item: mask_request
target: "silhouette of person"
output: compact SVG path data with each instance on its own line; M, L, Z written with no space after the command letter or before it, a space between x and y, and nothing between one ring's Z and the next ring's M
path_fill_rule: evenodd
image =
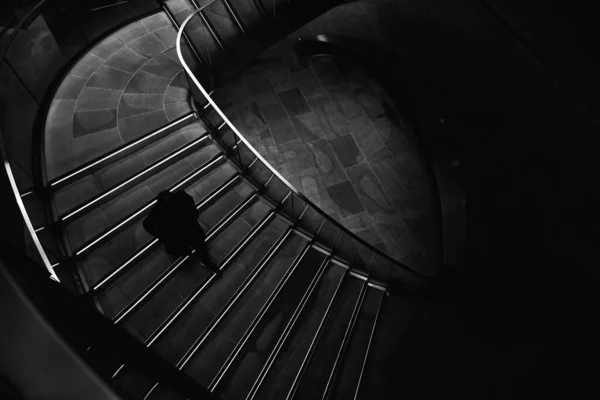
M212 261L206 248L205 241L206 234L197 221L198 212L192 197L184 191L175 192L163 191L157 196L157 203L143 223L146 231L164 243L167 254L174 256L181 256L189 253L194 249L205 267L215 273L219 272L217 268Z

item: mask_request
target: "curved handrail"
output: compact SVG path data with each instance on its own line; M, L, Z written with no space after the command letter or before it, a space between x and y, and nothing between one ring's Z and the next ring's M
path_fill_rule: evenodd
M0 156L2 164L8 178L11 189L27 230L33 241L35 247L38 252L41 259L51 278L58 282L60 281L57 275L53 269L48 257L34 228L21 197L9 160L4 141L2 132L0 127ZM0 66L4 61L5 57L11 44L14 40L17 34L26 22L39 11L39 9L49 0L41 0L38 4L31 9L21 20L9 35L5 46L0 52Z
M430 277L403 264L384 253L354 234L319 208L291 184L273 167L260 154L238 130L222 111L204 88L186 63L181 50L181 39L187 24L193 17L204 10L204 8L212 3L200 7L190 14L180 26L177 36L176 43L176 48L179 59L183 67L190 78L201 92L208 102L219 115L232 131L263 164L295 194L307 204L320 214L337 228L349 235L374 253L400 267L424 279L431 279Z

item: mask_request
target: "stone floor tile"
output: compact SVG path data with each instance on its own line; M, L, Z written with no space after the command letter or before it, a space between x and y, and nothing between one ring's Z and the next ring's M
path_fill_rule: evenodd
M308 99L317 96L326 94L325 91L311 69L307 68L296 71L294 71L291 75L292 80L299 88L301 92L307 100Z
M267 161L270 165L277 169L284 168L285 164L283 157L276 144L273 138L269 138L265 139L262 139L257 142L254 147Z
M311 159L308 154L307 150L300 139L296 139L277 145L277 147L282 155L286 165L288 173L293 174L303 171L312 167Z
M60 85L54 97L54 100L77 100L87 80L88 79L72 75L67 75L63 80Z
M89 78L104 61L104 59L92 54L87 53L79 60L71 70L68 74L84 78Z
M75 110L76 112L81 111L115 109L118 107L122 92L118 90L103 89L86 87L80 93Z
M129 117L134 115L141 114L152 111L156 111L163 108L164 96L160 94L132 93L124 93L119 104L118 117L120 119Z
M141 136L154 130L169 122L164 110L158 110L121 119L118 120L118 126L122 137L125 143L129 143L131 141L136 139Z
M328 90L331 98L337 107L349 121L365 116L365 112L359 103L357 102L355 94L349 86L344 84Z
M308 112L308 113L292 117L292 121L296 130L296 131L304 143L311 142L320 139L325 139L326 137L325 132L322 126L319 122L314 112Z
M123 90L131 78L132 74L104 65L99 66L86 84L86 87L100 88L118 90Z
M368 158L370 157L385 147L385 145L367 118L361 118L349 122L350 133L355 140L357 145L360 149L364 157Z
M148 58L142 56L127 47L124 47L114 53L104 64L105 65L110 67L131 73L135 73L142 65L148 61Z
M189 89L189 83L186 77L186 74L184 70L181 70L171 81L169 86L186 89L186 90Z
M342 224L352 232L368 243L373 245L382 242L382 240L378 232L376 231L375 226L371 217L366 211L364 211L342 219Z
M79 166L108 152L115 149L123 144L119 131L116 127L96 132L84 136L73 138L73 148L74 166Z
M339 217L344 218L364 211L364 207L358 197L351 183L347 180L340 183L327 187L327 190L331 198L337 206Z
M73 149L72 145L73 137L73 114L76 103L76 100L54 100L51 104L47 115L44 138L45 142L46 170L49 180L70 170L73 166Z
M242 77L231 82L224 82L224 84L216 88L213 98L218 105L223 106L227 104L244 105L247 103L252 102L253 98L252 94L246 82Z
M102 40L99 44L94 47L88 52L95 55L103 59L107 59L114 53L125 45L122 41L115 36L110 34L106 39Z
M152 34L147 34L127 44L127 47L139 54L147 58L151 58L159 54L168 48L158 39L158 37Z
M188 89L176 87L177 86L169 86L165 94L164 101L165 104L168 103L186 101L188 94Z
M266 139L272 137L266 124L260 109L257 104L253 102L242 106L238 106L236 110L236 115L234 125L239 129L240 129L245 136L254 138L256 140Z
M385 114L385 110L383 106L382 101L370 85L363 85L358 87L353 90L356 101L363 109L365 113L368 117L372 119L381 117Z
M167 16L163 11L145 18L140 21L149 32L153 32L165 27L171 26L171 22Z
M169 103L164 105L164 109L168 119L171 121L176 119L192 111L189 103L185 102L177 102Z
M352 167L346 168L346 172L363 203L367 211L372 215L383 210L392 208L391 207L380 184L371 170L365 162Z
M269 63L266 69L266 76L268 77L276 91L279 92L285 91L291 89L293 86L293 82L291 77L291 73L288 67L285 62L281 61L277 61Z
M279 97L290 117L296 116L302 114L304 114L310 111L310 109L303 96L298 88L293 88L288 90L278 93Z
M375 163L369 163L375 175L381 184L388 198L392 202L406 195L409 190L410 180L406 173L400 168L391 155L388 154L387 157Z
M403 151L414 149L399 126L398 123L386 115L375 119L371 119L372 125L376 130L378 134L392 154Z
M311 63L311 68L315 75L317 76L323 87L328 88L334 87L342 84L343 80L341 76L335 67L330 59L324 59L316 60Z
M138 71L127 85L125 89L125 93L145 93L164 94L170 83L170 79L160 77L156 75L143 71Z
M349 134L347 120L339 111L328 96L320 96L314 98L308 99L308 103L310 106L323 130L326 138L330 140L342 136Z
M182 71L182 68L176 63L164 54L158 54L143 65L141 68L142 71L148 72L161 77L169 79L172 79L178 74Z
M334 203L331 199L321 178L314 168L312 168L292 175L292 184L306 196L310 200L322 210L328 214L332 215L337 213L337 209Z
M347 135L329 141L332 148L337 156L343 168L346 168L360 163L366 160L357 146L355 141L352 135Z
M246 82L251 93L259 106L263 107L281 104L280 103L279 99L271 83L268 78L257 76L251 76L246 78Z
M321 139L316 141L308 143L307 146L310 151L311 160L321 178L326 186L331 186L346 180L346 176L341 165L328 141L324 139Z
M152 33L165 45L167 49L176 47L176 43L177 31L171 26L167 26Z
M332 60L335 66L340 73L343 77L346 83L352 88L364 85L367 80L368 75L367 72L353 61L345 58L337 57Z
M107 110L101 110L89 111L75 112L73 118L73 137L75 138L117 127L117 109Z
M392 210L383 210L373 215L373 221L392 257L398 259L405 257L411 253L420 250L415 242L412 234L398 213Z
M145 28L141 22L136 22L125 27L116 32L114 35L123 42L127 44L135 40L144 35L148 34L148 30Z
M421 178L422 179L426 177L426 172L423 166L413 151L408 150L396 153L394 157L396 162L402 170L411 175L415 179Z
M262 107L260 107L261 112L274 139L277 144L283 143L294 139L299 138L289 117L283 106L279 103Z

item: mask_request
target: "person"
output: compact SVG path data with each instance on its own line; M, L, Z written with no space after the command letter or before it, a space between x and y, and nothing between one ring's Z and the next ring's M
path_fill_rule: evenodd
M182 256L189 253L194 249L203 265L214 273L219 273L218 268L214 265L206 248L205 242L206 234L197 221L198 212L192 197L184 191L175 192L163 191L157 196L157 202L143 223L145 230L164 244L167 254L174 256Z

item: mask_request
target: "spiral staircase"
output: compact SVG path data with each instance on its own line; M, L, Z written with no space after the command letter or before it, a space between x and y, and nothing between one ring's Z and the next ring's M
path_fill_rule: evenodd
M253 149L209 95L211 83L232 72L222 66L242 64L332 4L275 1L219 0L206 1L166 0L162 8L178 31L178 55L190 81L192 111L47 183L55 218L52 226L38 227L38 233L60 232L65 255L52 262L62 276L73 274L83 297L105 317L204 388L198 398L253 399L374 398L378 394L377 377L382 367L371 355L375 345L385 351L385 333L380 330L394 314L384 312L390 279L402 279L408 285L422 285L428 278L396 262L345 229L296 190ZM143 230L142 221L156 202L157 193L184 190L194 198L199 214L198 221L206 230L208 251L221 273L216 275L205 269L194 254L178 257L168 256L161 245ZM160 382L135 373L126 362L107 361L93 344L85 349L87 359L124 399L182 398ZM90 182L100 182L101 190L91 190Z

